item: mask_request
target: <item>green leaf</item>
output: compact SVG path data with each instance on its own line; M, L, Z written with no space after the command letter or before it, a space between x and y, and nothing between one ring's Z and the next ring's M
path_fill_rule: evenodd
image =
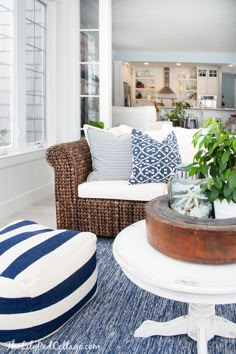
M229 180L229 175L230 177L231 170L227 169L229 170L226 170L224 176L225 176L225 180L229 181L227 180Z
M226 199L230 196L231 192L232 192L228 184L225 184L223 188L223 194Z
M223 184L221 180L218 178L214 178L213 181L214 184L219 191L221 189Z
M235 189L236 189L236 170L231 170L229 174L228 180L229 186L229 187L231 190L231 191Z
M218 175L218 169L216 165L215 164L211 164L210 169L210 171L209 172L212 177L217 177Z
M213 152L219 144L219 142L215 142L210 148L209 146L209 153L211 156Z
M232 146L235 154L236 152L236 139L234 138L232 142Z
M232 199L236 204L236 189L235 189L232 194Z
M192 143L195 148L197 144L202 135L202 130L198 132L197 132L193 135L192 142Z
M214 124L215 122L215 118L211 117L207 119L205 119L202 121L202 125L204 128L209 126L210 125Z
M200 169L200 172L204 177L208 175L208 167L205 163L205 165L202 165Z
M213 187L209 194L209 200L212 202L216 200L217 198L218 200L219 194L219 190L213 186Z
M230 152L228 149L226 152L225 150L222 156L222 164L226 164L224 163L228 162L230 156Z
M189 176L192 176L197 175L199 170L198 167L193 166L188 170L189 172Z
M199 161L201 159L202 155L202 150L200 150L195 154L194 159L194 160Z
M208 178L207 182L206 185L207 183L207 187L210 191L211 190L212 182L212 178Z
M104 122L100 121L95 121L89 120L88 123L89 125L102 129L104 128Z

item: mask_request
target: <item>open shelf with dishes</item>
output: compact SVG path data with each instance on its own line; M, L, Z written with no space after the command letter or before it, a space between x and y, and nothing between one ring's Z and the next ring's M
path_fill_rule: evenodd
M179 90L180 92L185 91L197 91L197 79L179 79Z
M149 72L144 74L146 75L136 75L135 80L135 96L136 102L140 102L150 101L154 102L155 98L154 93L155 95L156 89L156 77Z
M195 78L179 78L179 99L184 100L184 101L189 103L193 106L196 106L197 102L197 79Z

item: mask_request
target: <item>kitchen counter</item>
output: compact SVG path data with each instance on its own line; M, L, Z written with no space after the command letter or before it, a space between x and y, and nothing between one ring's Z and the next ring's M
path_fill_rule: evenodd
M192 107L188 109L185 110L187 111L191 110L196 111L206 111L204 110L208 111L210 110L211 111L225 111L236 112L236 108L200 108ZM159 107L160 110L165 109L169 109L167 110L174 109L174 107L172 106L159 106Z
M218 118L219 119L223 122L227 121L231 114L235 114L236 112L236 108L188 108L190 109L186 109L187 114L190 114L198 118L198 122L200 127L201 125L202 120L212 117ZM157 117L158 120L162 120L162 118L166 116L166 112L171 110L175 107L167 106L162 106L161 105L159 114Z

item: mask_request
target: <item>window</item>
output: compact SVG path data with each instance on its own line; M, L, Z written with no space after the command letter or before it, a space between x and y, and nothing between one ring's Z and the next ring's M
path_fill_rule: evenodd
M27 143L32 143L41 142L46 140L46 5L38 0L26 0L26 21L25 23L26 33L25 37L26 41L26 48L25 46L26 53L25 57L26 65L26 139Z
M11 146L13 142L13 93L14 89L13 82L13 51L14 43L13 45L14 37L14 8L13 10L14 1L8 0L0 0L0 148L7 147Z
M80 117L81 127L90 120L95 121L99 121L100 102L99 77L99 4L98 0L80 0L80 56L80 107L81 119Z
M47 4L45 0L0 0L0 154L6 154L10 151L16 151L23 150L33 144L46 142L46 62L47 48L46 44Z
M199 69L198 72L198 76L201 77L206 77L207 75L207 70L203 69Z
M210 69L209 72L209 77L217 77L217 70L213 69Z

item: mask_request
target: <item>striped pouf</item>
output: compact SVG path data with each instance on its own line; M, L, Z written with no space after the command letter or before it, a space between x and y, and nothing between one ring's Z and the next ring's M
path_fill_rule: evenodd
M56 331L62 326L94 296L97 286L96 247L96 236L89 232L81 232L70 230L56 230L50 229L31 221L23 220L8 225L0 230L0 343L6 345L17 346L42 339Z

